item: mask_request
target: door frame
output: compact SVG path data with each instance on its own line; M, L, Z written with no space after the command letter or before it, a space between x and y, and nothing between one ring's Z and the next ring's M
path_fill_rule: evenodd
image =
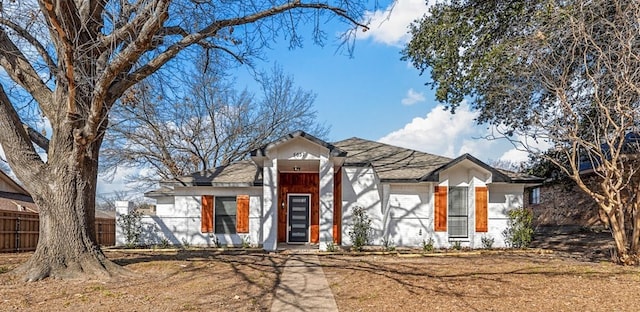
M286 236L286 240L287 244L308 244L311 239L311 235L310 231L311 227L311 212L312 204L311 206L312 193L287 193L287 221ZM307 217L307 242L289 242L290 234L290 219L291 215L290 198L292 196L304 196L308 198L307 203L308 216Z

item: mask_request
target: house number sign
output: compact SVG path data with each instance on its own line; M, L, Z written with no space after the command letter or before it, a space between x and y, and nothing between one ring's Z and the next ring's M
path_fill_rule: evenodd
M306 153L304 152L294 152L293 154L293 158L297 159L301 159L304 158Z

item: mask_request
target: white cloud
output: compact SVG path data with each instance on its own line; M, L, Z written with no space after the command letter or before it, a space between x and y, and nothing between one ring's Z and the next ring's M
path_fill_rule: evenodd
M410 88L407 93L406 97L401 100L401 103L404 105L409 106L419 102L423 102L425 101L425 97L423 93L419 92L417 92L411 88Z
M425 0L403 0L394 2L384 9L378 10L373 12L369 11L365 13L365 23L368 22L370 27L369 31L363 33L358 39L363 39L372 38L375 42L379 42L387 45L398 46L404 45L409 40L408 27L410 23L427 13L428 8L436 2L434 0L430 0L425 3Z
M514 148L512 148L500 156L499 160L503 162L514 163L514 164L519 163L525 162L529 159L528 158L529 153L525 151Z
M119 192L125 193L131 198L142 197L142 193L137 183L130 181L129 177L134 176L137 174L144 174L149 173L150 169L146 168L128 167L118 167L113 176L98 176L97 194L104 196L109 196Z
M528 161L528 157L530 153L527 150L531 151L535 153L545 151L551 148L552 144L544 140L536 140L529 137L526 137L520 134L516 134L512 143L513 147L507 151L502 154L499 159L501 161L517 163Z
M402 128L383 137L379 141L385 143L435 154L444 156L453 157L459 156L459 152L465 150L463 143L463 138L470 139L475 136L480 136L474 120L477 114L471 111L467 105L463 104L457 109L455 114L451 114L440 105L436 106L424 118L416 117Z

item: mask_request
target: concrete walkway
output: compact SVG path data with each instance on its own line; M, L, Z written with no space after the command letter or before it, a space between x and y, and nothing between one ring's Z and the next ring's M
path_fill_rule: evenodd
M277 286L275 297L272 304L271 312L292 311L325 311L327 312L338 311L336 303L323 271L319 263L318 256L310 254L304 255L293 255L286 261L280 282Z

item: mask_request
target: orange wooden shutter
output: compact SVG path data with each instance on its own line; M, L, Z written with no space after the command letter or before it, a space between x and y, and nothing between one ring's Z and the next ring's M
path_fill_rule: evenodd
M214 200L213 196L209 195L203 195L201 199L202 204L201 213L201 233L210 233L214 231L214 215L213 204Z
M487 187L475 187L475 208L476 228L475 232L488 232L488 191Z
M236 233L249 233L249 195L238 195L236 199L237 210L236 217Z
M434 231L447 231L447 186L435 186L434 199L435 199L434 206Z

